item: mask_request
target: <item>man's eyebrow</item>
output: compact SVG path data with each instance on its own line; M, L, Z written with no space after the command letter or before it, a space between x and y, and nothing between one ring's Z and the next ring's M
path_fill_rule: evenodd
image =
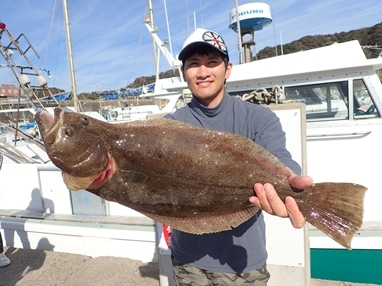
M189 57L188 60L196 60L199 58L195 55L193 55Z
M208 55L203 55L203 57L205 57L209 59L214 59L219 58L219 56L215 54L206 54ZM197 54L195 54L191 56L190 55L189 60L195 60L199 58Z

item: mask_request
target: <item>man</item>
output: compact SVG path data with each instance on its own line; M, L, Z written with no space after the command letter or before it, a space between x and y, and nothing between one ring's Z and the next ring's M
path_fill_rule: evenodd
M289 181L292 186L302 189L312 185L311 177L300 177L301 168L291 157L290 153L285 149L285 134L276 115L268 108L245 102L229 95L224 88L225 81L229 78L232 68L225 43L219 34L202 29L198 29L187 38L178 57L182 62L182 75L193 95L192 101L185 107L165 117L172 119L186 122L197 126L234 133L251 139L259 144L279 158L284 164L292 170ZM255 216L236 228L218 233L195 235L174 230L171 237L173 270L175 285L266 285L270 276L266 268L267 253L265 247L265 225L262 211L259 211ZM285 203L281 201L271 184L254 184L254 196L250 197L249 201L256 206L269 213L282 217L289 217L293 226L297 228L303 227L305 221L293 198L287 196Z

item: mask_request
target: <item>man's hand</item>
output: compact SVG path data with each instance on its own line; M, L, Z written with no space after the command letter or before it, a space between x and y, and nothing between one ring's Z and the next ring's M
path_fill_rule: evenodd
M302 228L305 224L305 219L297 206L296 202L293 198L289 196L285 198L285 204L280 198L272 185L268 183L264 184L256 183L254 186L254 190L256 195L249 198L250 202L268 213L274 215L281 217L289 217L292 224L295 228ZM293 173L288 179L290 185L298 189L304 189L312 185L312 178L308 176L298 176Z

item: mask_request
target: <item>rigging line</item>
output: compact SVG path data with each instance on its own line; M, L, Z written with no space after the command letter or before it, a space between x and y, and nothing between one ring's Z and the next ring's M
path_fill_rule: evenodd
M46 68L46 64L49 52L52 35L53 26L55 21L56 15L58 11L57 4L57 0L55 0L54 3L53 7L52 16L51 18L49 32L48 39L46 47L45 55L43 64L43 68Z
M130 53L126 53L126 55L122 64L121 68L119 70L117 75L115 76L113 81L111 85L111 89L115 89L117 86L129 62L131 57L130 58ZM138 49L139 51L139 46Z
M17 86L18 82L17 81L13 76L11 78L8 74L8 67L7 70L7 76L4 71L3 73L2 71L3 79L4 77L2 84L4 83L5 84L12 84L16 86Z
M273 10L271 10L272 23L273 27L274 41L275 41L274 46L275 44L275 56L278 56L278 47L276 37L276 30L275 21L275 17L273 13ZM281 47L281 53L282 51L282 45L280 45Z
M98 7L98 5L102 5L103 0L102 2L101 0L101 4L95 4L93 0L85 0L78 4L84 4L82 5L86 6L86 10L90 12L86 15L90 17L90 19L85 16L83 20L87 20L87 24L93 25L95 27L103 27L104 25L103 23L105 19L103 17L107 10L103 11L95 11ZM93 70L92 71L93 73L98 75L102 75L104 74L104 70L100 64L98 64L93 66ZM85 36L86 34L89 38L87 39L91 39L91 33L94 31L90 31L83 36L82 35L82 40L86 39ZM99 57L99 55L96 55L92 54L89 56L94 57ZM102 36L99 36L98 40L102 41L103 40ZM109 84L102 84L105 89L105 86L110 87ZM80 11L82 7L83 6L78 6L78 11ZM100 83L104 82L101 76L101 78ZM77 1L75 2L79 2L81 1ZM88 27L87 25L86 28Z
M126 56L121 68L118 73L118 76L116 77L115 78L112 85L113 87L117 86L117 85L121 78L131 58L131 54L127 52L126 51ZM143 33L144 25L141 25L141 31L140 38L138 46L137 53L138 54ZM143 11L143 15L145 15L148 8L148 6L147 1L145 7ZM136 60L138 57L138 55L137 55L133 58L135 58L134 66L135 66ZM130 73L130 75L128 81L130 81L132 70L133 72L133 68ZM129 84L127 84L123 87L125 87Z
M51 69L51 73L53 80L52 86L57 86L57 89L59 89L59 83L56 81L58 80L56 72L58 67L59 58L63 57L62 56L60 52L60 48L61 48L64 36L63 37L62 33L64 29L64 22L63 18L61 18L61 22L59 23L59 27L61 27L57 30L59 31L57 49L58 49L56 54L55 63L53 71Z
M143 26L145 25L141 25L141 32L139 38L138 45L136 50L136 54L134 58L135 59L131 68L129 76L125 85L126 88L129 85L131 78L133 74L134 69L137 62L138 57L138 53L140 49L142 40L143 30ZM143 15L149 15L146 12L149 8L148 2L146 0L145 10L144 8Z
M202 0L200 0L200 15L201 23L200 27L204 27L203 15L203 11Z
M184 19L185 28L186 32L186 36L185 39L190 33L189 23L188 16L188 9L187 0L183 0L183 10L184 14L186 17Z
M187 29L188 33L192 33L190 31L189 14L188 5L188 0L185 0L186 4L186 9L187 23Z
M140 48L142 40L143 33L144 27L144 25L141 25L141 31L139 40L138 44L138 48L136 50L136 56L133 58L135 59L132 66L129 77L128 76L127 82L125 86L128 86L132 76L132 74L134 70L138 57L138 53L140 50ZM146 12L148 8L148 4L146 4L145 10Z
M166 0L164 0L164 4L166 17L166 22L167 28L168 38L170 50L171 55L173 55L172 44L170 30L169 24L167 11L167 7Z

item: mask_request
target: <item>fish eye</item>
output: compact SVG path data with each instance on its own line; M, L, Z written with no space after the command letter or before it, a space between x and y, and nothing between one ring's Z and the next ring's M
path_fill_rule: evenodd
M89 123L88 118L87 117L83 117L81 120L81 124L84 125L88 125Z
M74 133L72 128L66 128L64 132L66 136L70 137L73 136L73 132Z

